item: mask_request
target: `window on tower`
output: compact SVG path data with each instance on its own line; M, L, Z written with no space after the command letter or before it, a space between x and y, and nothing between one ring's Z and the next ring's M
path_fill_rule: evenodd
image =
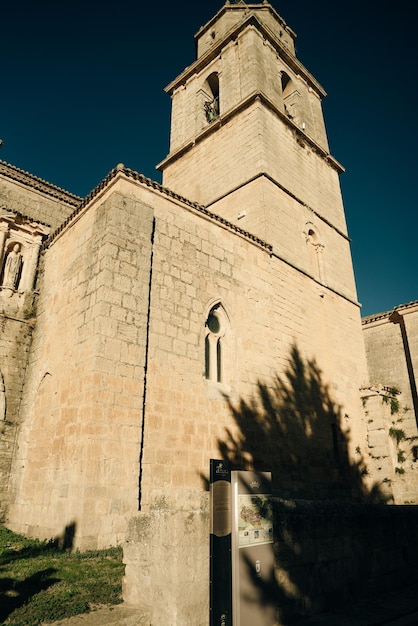
M282 71L281 74L281 87L284 111L288 118L297 124L300 124L301 110L301 94L290 77L286 72Z
M207 96L204 105L206 117L207 121L210 123L219 117L220 112L219 103L219 78L217 73L213 71L207 78L204 85L204 90Z

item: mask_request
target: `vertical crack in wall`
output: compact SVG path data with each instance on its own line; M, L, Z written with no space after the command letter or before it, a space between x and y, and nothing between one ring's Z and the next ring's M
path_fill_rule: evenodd
M144 370L143 400L142 411L141 440L139 458L139 470L138 493L138 510L141 511L142 495L143 458L144 450L145 426L146 406L147 384L148 359L149 343L149 333L151 310L151 292L153 268L154 240L155 228L155 219L154 217L151 234L151 243L150 266L148 292L148 305L147 312L146 335L145 349Z

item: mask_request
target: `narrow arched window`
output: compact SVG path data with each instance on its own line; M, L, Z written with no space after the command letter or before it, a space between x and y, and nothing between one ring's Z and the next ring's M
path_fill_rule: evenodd
M207 97L204 104L205 112L207 121L210 123L219 117L220 112L219 91L219 77L217 73L213 71L207 78L204 85L204 90Z
M219 382L223 382L222 361L222 343L221 338L218 338L217 345L217 381Z
M299 125L302 111L301 95L295 84L289 75L284 71L282 71L280 76L283 107L286 116L295 123Z
M290 77L286 72L282 71L281 74L281 87L282 93L284 97L290 93L292 89L291 90L292 85Z
M205 339L205 377L206 379L210 379L211 368L210 365L210 343L209 334L206 334Z
M293 119L294 114L291 103L285 101L289 98L289 97L293 90L292 87L292 82L289 76L286 72L282 71L281 74L281 89L283 100L283 105L285 113L290 119Z
M207 317L205 324L205 378L214 382L225 383L225 362L227 335L228 323L228 319L222 305L219 303L212 307Z

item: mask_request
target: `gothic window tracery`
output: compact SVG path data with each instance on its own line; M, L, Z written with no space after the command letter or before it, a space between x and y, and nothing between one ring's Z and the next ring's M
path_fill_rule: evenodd
M219 302L211 308L206 319L205 328L205 379L219 383L225 383L225 365L227 346L227 337L229 324L227 316L221 304Z

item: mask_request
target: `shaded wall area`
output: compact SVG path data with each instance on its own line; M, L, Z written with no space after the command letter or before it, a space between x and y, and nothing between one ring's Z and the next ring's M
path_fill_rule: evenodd
M295 623L306 616L326 611L418 581L416 564L418 553L418 507L388 505L391 495L386 485L372 482L368 476L368 456L357 449L354 454L350 451L350 435L343 408L335 403L315 361L304 359L295 345L290 354L288 367L282 376L277 374L273 388L259 382L257 394L251 399L241 399L237 404L229 403L237 429L225 431L225 436L218 442L221 455L237 469L268 470L272 472L272 486L274 498L275 568L263 580L250 570L255 589L253 601L270 610L274 606L279 624Z
M0 448L0 522L4 521L6 513L10 500L9 482L12 460L15 448L15 443L19 421L19 411L28 353L32 337L33 325L33 318L24 319L21 310L9 312L6 307L10 302L1 299L0 292L0 304L3 308L0 317ZM30 313L32 309L28 307Z
M368 477L367 458L359 445L352 455L349 423L343 407L335 402L328 385L324 383L322 373L315 360L304 359L298 347L294 345L291 350L287 367L282 375L276 375L273 385L268 386L260 381L256 393L250 399L242 398L237 404L227 399L236 427L225 431L223 437L218 439L218 447L222 458L229 461L234 469L272 471L273 493L280 497L320 500L335 499L376 502L386 502L390 497L381 484L372 484ZM364 416L358 415L355 420L361 421Z
M276 606L281 624L295 623L305 616L328 611L378 595L382 596L394 590L418 583L417 567L418 547L418 508L413 506L402 506L334 501L323 502L274 499L275 554L276 566L271 586L258 586L258 601L263 604Z

